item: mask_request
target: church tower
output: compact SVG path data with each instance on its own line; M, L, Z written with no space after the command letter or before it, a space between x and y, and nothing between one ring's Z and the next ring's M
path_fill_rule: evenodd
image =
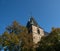
M29 33L31 33L33 37L33 42L36 44L40 41L42 36L44 36L44 31L37 23L33 17L31 17L28 22L27 24L28 32Z

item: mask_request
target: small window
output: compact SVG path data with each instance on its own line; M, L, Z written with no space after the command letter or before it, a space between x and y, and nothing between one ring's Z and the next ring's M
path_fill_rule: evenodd
M40 30L39 29L37 30L38 34L40 34Z
M32 28L31 26L28 30L28 33L32 33Z

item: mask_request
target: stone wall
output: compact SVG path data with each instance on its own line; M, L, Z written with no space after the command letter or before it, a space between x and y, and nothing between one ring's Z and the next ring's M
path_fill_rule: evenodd
M44 36L44 32L43 29L37 27L32 25L32 30L33 38L33 42L36 44L40 41L42 36ZM38 28L40 32L39 34L38 32Z

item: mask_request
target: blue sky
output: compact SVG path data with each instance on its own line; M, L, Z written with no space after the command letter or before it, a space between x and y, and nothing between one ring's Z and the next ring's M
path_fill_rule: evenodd
M5 28L9 25L11 25L14 20L18 21L20 24L25 25L26 25L27 22L31 15L32 12L32 17L33 15L35 19L38 23L45 31L50 32L52 27L60 27L60 0L0 0L0 34L2 34L5 30Z

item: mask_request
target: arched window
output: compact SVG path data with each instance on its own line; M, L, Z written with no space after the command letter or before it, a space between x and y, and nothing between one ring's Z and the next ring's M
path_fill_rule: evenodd
M37 33L40 34L40 30L38 29L37 28Z

